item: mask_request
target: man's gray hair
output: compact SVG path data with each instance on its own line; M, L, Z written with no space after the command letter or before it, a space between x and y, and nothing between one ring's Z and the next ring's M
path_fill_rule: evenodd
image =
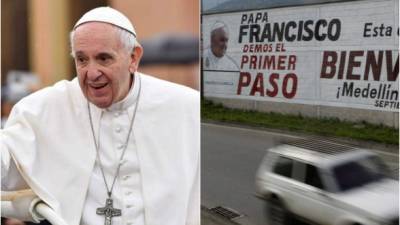
M131 33L119 27L112 25L112 26L116 31L117 33L120 38L121 43L125 49L129 54L132 53L135 47L139 46L139 44L137 41L135 36ZM73 39L75 34L75 30L72 30L70 33L70 40L71 52L71 56L75 58L75 54L74 50Z

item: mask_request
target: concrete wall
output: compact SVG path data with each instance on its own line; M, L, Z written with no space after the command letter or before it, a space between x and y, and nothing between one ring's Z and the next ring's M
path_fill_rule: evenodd
M362 121L394 127L399 127L399 99L398 95L399 85L398 75L399 43L398 29L399 21L399 0L362 0L319 4L226 12L206 13L202 15L202 34L203 48L202 61L203 95L207 98L229 107L266 112L274 112L320 118L337 118L341 120L358 122ZM306 23L313 24L331 23L331 29L327 28L329 40L318 37L321 30L315 26L316 36L305 37L302 28ZM372 34L370 28L374 23L376 27L387 26L387 33ZM354 61L355 54L361 56ZM285 59L289 59L287 64L283 63ZM278 27L288 25L285 29ZM279 30L283 32L278 38Z
M349 108L342 108L326 106L320 106L300 104L291 104L276 102L257 101L236 99L233 99L210 97L205 98L216 103L221 103L226 107L247 110L251 110L263 112L272 112L295 115L301 115L306 117L325 118L337 118L343 121L357 122L366 121L373 124L384 124L382 125L398 128L399 126L399 112L387 112Z

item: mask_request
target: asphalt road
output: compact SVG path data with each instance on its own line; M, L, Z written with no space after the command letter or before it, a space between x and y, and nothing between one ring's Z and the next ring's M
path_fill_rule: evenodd
M202 159L201 184L202 191L201 196L202 205L208 208L219 206L231 209L243 216L236 220L243 224L262 225L266 225L265 202L259 199L254 196L254 176L259 164L267 149L289 139L298 138L296 135L244 128L210 124L202 124L202 133L201 137L202 151L201 155ZM379 151L387 163L396 171L398 171L398 154L386 153L386 151Z

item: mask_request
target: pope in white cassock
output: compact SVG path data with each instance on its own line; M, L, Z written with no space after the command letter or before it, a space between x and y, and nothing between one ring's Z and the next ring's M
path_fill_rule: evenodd
M210 34L210 47L204 51L204 61L203 65L205 70L230 71L239 71L239 68L235 62L233 58L226 54L228 39L229 41L229 34L227 26L223 23L218 21L212 26Z
M13 109L5 128L1 132L1 148L2 190L19 190L29 188L70 225L128 224L143 225L171 225L200 224L199 173L199 128L199 94L195 90L148 76L137 71L142 52L142 48L136 40L136 33L128 18L119 12L109 7L100 7L87 12L75 25L71 34L71 47L78 77L70 81L61 81L52 86L39 91L21 100Z

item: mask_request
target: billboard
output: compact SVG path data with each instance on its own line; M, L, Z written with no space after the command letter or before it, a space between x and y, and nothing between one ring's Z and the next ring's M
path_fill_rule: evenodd
M203 43L203 74L204 96L238 99L344 107L397 112L399 108L398 84L399 62L399 23L398 0L375 0L373 1L360 1L260 10L218 14L203 15L202 33Z

